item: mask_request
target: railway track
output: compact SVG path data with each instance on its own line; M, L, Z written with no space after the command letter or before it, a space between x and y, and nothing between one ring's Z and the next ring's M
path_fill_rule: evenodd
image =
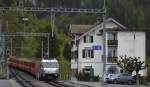
M20 74L20 73L13 69L10 69L10 71L16 79L18 83L20 83L22 87L37 87L35 85L30 82L32 81L29 81L26 79L21 75Z
M21 86L24 87L75 87L73 86L67 85L61 82L57 81L52 81L47 83L43 81L36 81L35 79L35 81L30 78L30 80L28 75L25 75L27 74L23 72L15 69L12 69L11 67L10 71L13 76L13 78L14 76L16 80L19 84L20 83ZM45 85L43 85L39 84L41 83Z
M57 87L73 87L75 86L70 86L60 82L56 81L53 81L49 82L49 84L54 86Z

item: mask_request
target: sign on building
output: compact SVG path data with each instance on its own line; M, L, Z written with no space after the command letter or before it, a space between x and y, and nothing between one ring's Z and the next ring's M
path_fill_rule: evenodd
M95 45L91 48L93 48L93 50L101 50L102 49L101 45Z

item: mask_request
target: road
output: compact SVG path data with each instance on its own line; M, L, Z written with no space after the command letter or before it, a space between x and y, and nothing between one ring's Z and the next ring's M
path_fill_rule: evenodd
M103 86L101 82L90 82L78 81L73 78L71 79L73 80L67 81L63 81L66 83L74 86L77 87L150 87L150 83L148 86L146 85L126 85L122 84L124 85L118 84L104 84Z

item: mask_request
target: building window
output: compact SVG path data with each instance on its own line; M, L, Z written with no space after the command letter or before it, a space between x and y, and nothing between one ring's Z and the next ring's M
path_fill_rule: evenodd
M108 40L117 40L117 33L109 33L107 34Z
M91 43L93 43L93 36L90 36Z
M84 36L84 43L93 43L93 36Z
M84 49L82 53L84 59L85 58L94 58L94 51L91 49Z
M84 43L86 43L86 36L84 36Z
M115 47L108 47L108 57L117 57L117 48Z

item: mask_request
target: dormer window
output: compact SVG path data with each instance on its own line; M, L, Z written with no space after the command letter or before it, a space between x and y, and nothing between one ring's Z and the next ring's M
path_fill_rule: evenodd
M93 43L93 36L84 36L84 37L83 40L84 38L84 43Z

